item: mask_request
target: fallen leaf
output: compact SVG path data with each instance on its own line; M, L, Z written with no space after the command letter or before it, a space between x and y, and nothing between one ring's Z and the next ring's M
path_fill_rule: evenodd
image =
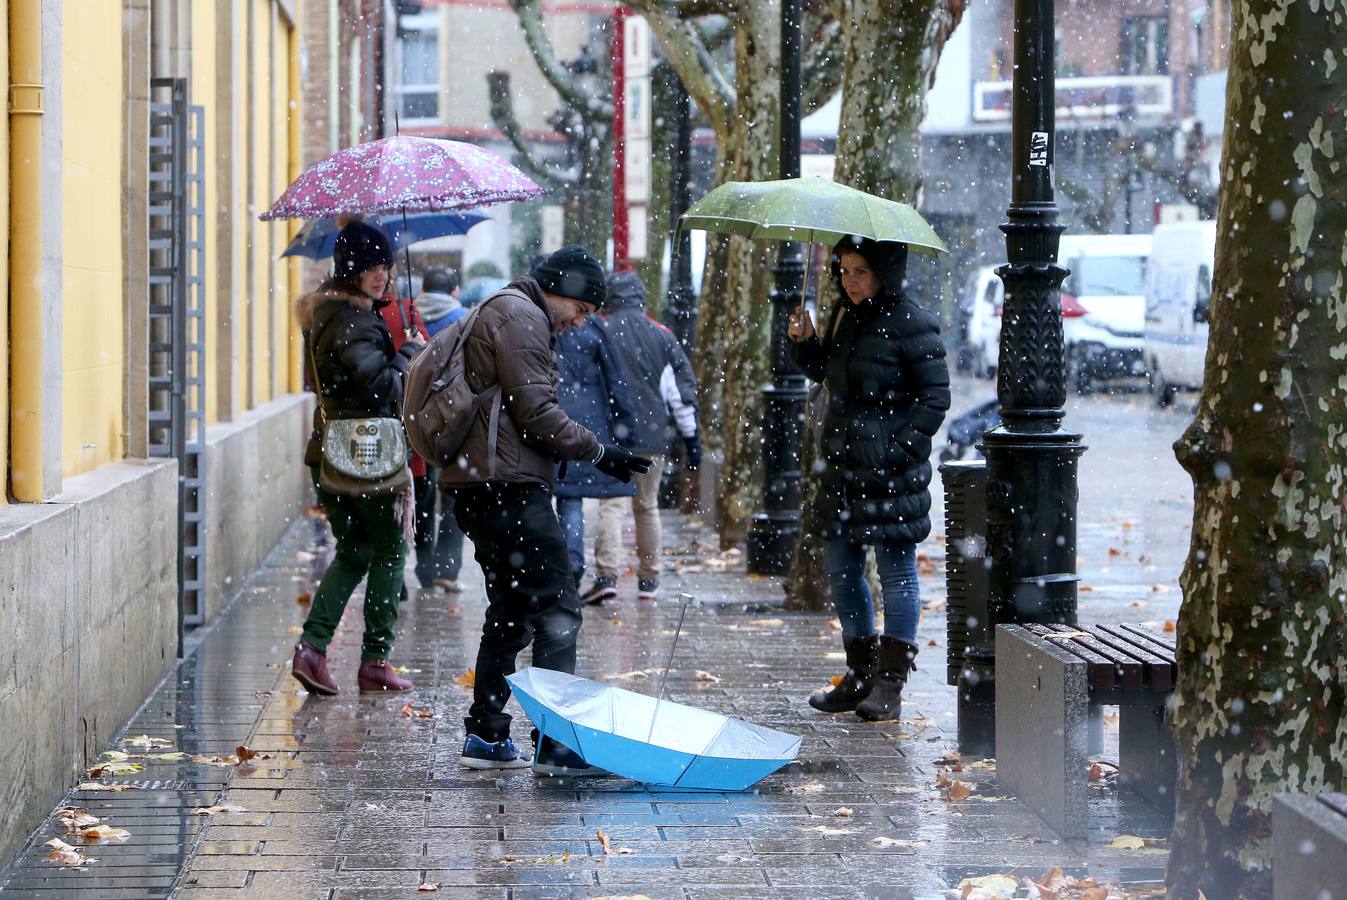
M785 788L783 793L794 794L803 794L824 792L825 786L817 782L810 782L803 785L791 786Z
M846 807L840 807L831 813L832 817L845 818L850 818L854 816L854 812L853 809Z
M302 634L303 630L301 626L296 625L294 626L289 626L286 630L287 633L292 634Z
M1146 844L1143 838L1133 835L1121 835L1116 837L1110 842L1109 846L1114 849L1133 850L1140 850L1144 848Z
M192 812L199 815L209 815L224 814L246 812L246 809L240 806L232 804L221 804L208 807L193 808Z
M1019 888L1018 879L1009 875L1000 874L964 879L955 888L960 891L961 900L1001 900L1014 897Z
M447 614L452 615L458 615L461 611L461 607L457 605L453 604L448 604L446 607Z
M1051 639L1063 640L1067 639L1088 638L1093 637L1089 633L1082 631L1069 631L1065 632L1056 632L1042 636Z
M454 678L455 683L465 690L472 690L475 685L475 670L470 668L458 676Z
M544 856L540 857L526 856L503 856L499 857L500 861L506 863L530 863L553 864L563 864L568 862L571 857L569 850L565 850L560 856Z
M272 755L266 754L258 753L243 745L239 745L236 749L235 756L240 764L245 763L253 759L270 759Z
M823 836L830 836L856 833L855 829L845 828L834 828L824 825L809 827L801 826L803 830L815 832Z
M1056 892L1069 884L1069 879L1060 867L1055 866L1035 882L1041 890Z
M931 639L928 644L929 647L937 647L938 645L937 641L935 639Z
M1174 621L1165 619L1162 631L1165 633L1174 633L1176 629Z
M92 815L83 810L70 807L64 807L57 810L57 819L65 828L68 833L96 825L100 822L101 818Z
M109 762L91 768L87 774L92 778L98 778L104 775L127 775L143 771L144 767L138 764L127 762Z
M419 674L423 671L419 669L410 668L403 666L398 666L393 669L396 673L404 675L415 674Z
M78 868L96 862L95 858L88 857L77 848L58 839L53 838L44 845L53 848L51 853L45 858L47 862L55 863L73 868Z
M1134 601L1128 604L1130 608L1144 608L1150 605L1147 602L1138 600L1139 601Z
M105 824L101 824L94 827L83 830L80 835L87 841L96 841L122 843L131 838L131 833L123 829L109 826Z
M598 828L596 834L597 840L598 840L605 855L609 854L611 851L611 843L610 839L606 833L602 828Z
M309 604L312 600L312 596L310 592L306 591L297 595L296 602L299 604Z
M1088 781L1092 782L1099 781L1103 776L1103 769L1096 761L1090 765L1087 774Z
M427 882L417 886L417 892L435 892L439 891L439 883L435 882Z
M720 683L722 678L702 669L695 672L695 680L699 682L716 683Z
M829 629L833 631L841 631L842 627L839 619L835 617L829 620L828 625Z
M163 753L145 755L143 758L151 760L168 761L180 761L188 758L186 753L181 751L174 751Z
M121 742L133 748L142 748L146 749L161 748L168 748L173 746L173 740L154 737L143 734L132 738L125 739Z
M103 752L100 756L104 759L110 761L119 761L131 759L131 755L121 751L115 750L109 750Z
M877 836L868 841L869 845L879 848L900 847L915 847L922 846L928 843L927 841L890 838L883 836Z
M409 703L401 707L400 711L404 717L411 718L418 718L431 719L435 718L435 714L429 710L425 709L416 709Z
M971 769L985 770L991 772L996 772L996 761L993 759L980 759L970 764Z
M86 791L95 792L99 791L108 792L120 792L128 790L137 790L139 786L124 784L106 784L99 782L82 782L76 786L76 791Z
M1121 556L1125 552L1115 547L1110 547L1108 551L1108 555L1112 557Z
M232 755L225 757L218 756L208 757L199 754L192 757L192 761L196 763L209 765L217 767L231 767L239 764L238 758Z
M933 764L937 766L961 766L961 754L957 751L948 751L940 758L933 761Z
M967 799L971 794L974 788L969 784L956 779L950 787L948 794L945 799L952 801L961 801Z
M1078 592L1088 593L1089 592L1093 592L1093 588L1088 585L1082 584L1078 586Z
M841 674L833 677L830 680L831 685L834 687L838 686L845 679L845 674Z
M386 811L387 807L381 804L370 802L366 802L363 807L369 811Z

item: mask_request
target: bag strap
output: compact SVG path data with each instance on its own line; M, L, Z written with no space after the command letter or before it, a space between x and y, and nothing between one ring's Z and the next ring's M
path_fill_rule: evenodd
M316 345L320 334L330 323L332 319L328 319L317 332L309 331L308 347L311 367L313 376L314 384L317 389L316 394L318 414L321 426L325 431L328 419L323 404L323 391L320 379L318 363L316 357Z
M487 442L487 449L489 462L488 471L488 479L494 481L497 473L497 455L499 420L502 404L501 392L498 383L487 390L494 393L489 419Z

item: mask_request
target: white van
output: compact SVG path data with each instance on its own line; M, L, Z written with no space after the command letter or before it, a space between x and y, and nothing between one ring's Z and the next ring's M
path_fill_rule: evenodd
M1064 235L1060 240L1059 263L1071 271L1061 289L1065 359L1068 385L1083 394L1090 391L1097 380L1146 375L1142 347L1145 319L1144 281L1146 262L1152 247L1151 235Z
M1004 293L1003 283L995 273L996 266L983 266L974 270L970 275L964 289L964 301L967 311L966 340L970 351L972 372L976 377L991 378L995 374L999 359L999 344Z
M1208 318L1211 300L1217 223L1211 220L1158 225L1154 232L1154 249L1147 268L1144 353L1153 393L1159 406L1168 406L1179 389L1201 389L1208 341Z

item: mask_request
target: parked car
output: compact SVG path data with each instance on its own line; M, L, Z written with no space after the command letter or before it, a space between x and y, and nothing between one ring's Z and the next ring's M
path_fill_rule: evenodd
M1207 347L1217 224L1213 220L1158 225L1154 233L1154 249L1148 262L1145 286L1145 323L1144 356L1150 375L1151 390L1159 406L1169 406L1178 390L1201 388Z
M1146 262L1152 247L1151 235L1070 235L1061 237L1059 262L1071 271L1061 289L1065 359L1068 384L1080 393L1088 393L1098 381L1146 374L1143 352L1145 317L1144 283Z
M1004 290L1002 281L995 273L995 266L985 266L974 269L964 286L964 303L967 308L966 342L970 357L970 370L976 377L994 377L997 368L999 355L999 341Z

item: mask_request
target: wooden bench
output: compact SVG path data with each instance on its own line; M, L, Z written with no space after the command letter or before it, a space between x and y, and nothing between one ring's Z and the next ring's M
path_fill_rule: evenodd
M1275 797L1272 818L1274 900L1293 900L1328 897L1340 900L1347 897L1347 866L1342 862L1347 855L1347 793L1323 793L1316 796L1301 794L1282 794Z
M996 636L996 749L998 782L1021 799L1065 838L1084 838L1087 833L1088 756L1093 742L1097 753L1102 748L1101 706L1119 706L1120 723L1119 783L1155 804L1172 809L1177 773L1174 740L1164 715L1177 677L1172 639L1136 625L999 625Z

